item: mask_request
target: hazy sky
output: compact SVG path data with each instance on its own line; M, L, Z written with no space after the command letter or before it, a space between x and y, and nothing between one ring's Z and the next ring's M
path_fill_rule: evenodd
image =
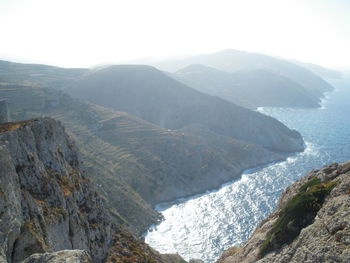
M259 52L316 63L331 67L339 67L350 66L350 0L345 0L0 0L0 59L15 59L19 61L28 61L70 67L84 67L107 62L116 62L141 58L156 58L187 54L207 53L229 48Z

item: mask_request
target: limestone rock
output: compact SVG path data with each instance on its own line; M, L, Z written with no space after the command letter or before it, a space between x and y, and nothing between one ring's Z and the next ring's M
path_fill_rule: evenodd
M101 199L86 176L80 161L79 152L71 138L66 134L63 126L58 122L49 118L40 119L15 123L0 124L0 262L14 263L21 262L34 254L39 253L44 255L33 256L28 262L45 262L52 257L53 262L81 262L88 262L88 256L83 256L89 253L93 262L105 262L107 258L112 257L116 260L110 262L129 262L122 259L127 258L136 259L130 262L147 262L162 263L159 254L118 225L114 224ZM52 251L71 250L79 249L87 252L58 252L52 255ZM70 261L59 261L66 254ZM142 261L145 257L149 261ZM49 251L51 254L42 254Z
M342 164L333 164L318 170L313 170L306 176L286 189L279 201L278 209L267 218L261 224L255 231L249 240L241 247L233 247L224 252L217 263L250 263L254 262L265 263L276 263L289 262L293 263L308 262L330 263L331 262L350 262L350 161ZM311 187L313 180L319 180L324 186L336 184L325 198L320 208L310 224L302 228L299 234L289 243L279 244L267 254L259 257L262 245L273 228L274 224L291 200L303 191L308 191Z

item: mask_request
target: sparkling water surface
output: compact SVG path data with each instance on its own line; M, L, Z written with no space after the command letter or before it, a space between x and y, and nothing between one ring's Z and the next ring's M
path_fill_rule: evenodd
M260 222L275 209L277 201L285 188L298 179L304 176L311 170L335 162L343 162L350 159L350 79L346 78L341 80L331 81L336 90L328 93L321 109L258 108L260 112L276 118L289 127L297 130L302 134L307 146L304 152L291 156L285 161L245 172L240 179L226 184L218 190L213 191L187 199L181 199L171 203L158 205L157 210L161 212L165 219L160 225L151 228L145 236L147 243L162 253L178 253L186 259L198 258L207 263L215 262L225 249L234 245L239 245L246 241Z

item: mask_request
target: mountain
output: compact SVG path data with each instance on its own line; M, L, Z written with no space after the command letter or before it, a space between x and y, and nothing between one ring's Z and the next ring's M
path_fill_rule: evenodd
M160 254L149 247L142 241L137 239L120 226L114 223L108 212L105 208L102 200L88 179L81 163L78 149L61 124L49 118L44 118L19 122L0 124L0 262L9 263L15 263L24 261L28 263L51 262L142 262L167 263L161 259Z
M140 235L152 224L157 223L161 216L151 208L155 204L203 192L218 187L223 183L239 177L243 170L283 159L285 155L279 153L303 149L303 143L299 133L290 130L275 120L203 94L189 88L167 77L162 73L150 67L141 67L141 73L146 68L161 81L156 87L160 90L167 89L167 85L163 85L162 81L184 90L190 100L198 96L200 110L193 116L202 118L201 122L190 121L185 125L178 125L179 129L161 127L129 114L72 98L62 91L31 84L0 83L0 98L7 98L11 114L11 119L17 121L46 116L50 116L61 121L69 133L76 141L82 153L82 157L89 177L95 184L106 206L116 220L134 233ZM231 129L239 131L239 126L246 127L241 133L250 133L251 141L255 138L260 144L242 140L230 136ZM217 130L209 129L205 122L207 117L202 112L213 114L210 125ZM136 76L122 73L126 83ZM97 71L90 71L89 76L101 73L108 69ZM171 98L166 94L167 103L171 105ZM140 77L138 85L144 84L144 79ZM151 98L141 91L141 97ZM212 105L206 110L208 100ZM179 103L183 98L182 94L178 99ZM151 78L147 71L146 78ZM227 131L227 135L219 130ZM276 148L273 153L270 148ZM133 97L142 99L138 95ZM222 108L221 103L227 106ZM183 114L188 114L186 110Z
M261 69L245 71L241 71L233 73L221 71L213 68L201 65L191 65L176 72L172 75L175 79L201 92L222 98L239 105L249 108L254 108L266 106L285 107L319 107L319 98L310 94L299 84L281 75Z
M222 99L204 94L193 89L169 77L162 72L152 67L136 65L119 65L92 72L77 82L68 91L71 95L105 107L130 113L142 119L164 128L172 130L176 130L195 125L203 127L216 134L255 144L274 152L293 152L303 150L300 134L287 128L280 122L272 118L236 105Z
M316 74L323 78L328 79L338 79L342 78L342 73L339 71L331 69L318 65L317 65L310 63L305 63L293 60L290 61L310 70L311 71L315 74Z
M167 60L157 63L151 64L158 68L167 71L174 72L193 64L199 64L211 67L228 72L235 72L243 70L255 70L260 69L281 75L299 84L310 94L321 98L324 92L333 90L333 87L328 83L311 71L290 61L256 53L252 53L230 49L229 50L225 50L215 53L195 56L184 59L174 60Z
M292 263L307 262L318 262L322 263L335 262L350 262L349 244L350 222L350 205L349 201L350 185L350 162L339 164L333 164L318 170L313 170L305 177L288 187L279 200L278 208L261 223L247 242L239 247L233 247L225 251L217 263L246 263L250 262L265 263L277 263L288 262Z
M72 98L63 92L48 88L26 85L0 84L0 97L7 98L12 120L23 120L35 118L42 116L50 116L62 122L68 132L75 140L81 151L83 160L89 177L95 184L106 205L117 222L124 225L135 234L140 235L151 225L159 221L160 215L153 210L152 206L157 203L203 192L209 189L215 188L228 181L239 177L243 170L283 159L283 155L274 153L255 144L244 142L225 136L214 133L202 127L193 125L177 131L165 129L140 119L127 113L113 110Z

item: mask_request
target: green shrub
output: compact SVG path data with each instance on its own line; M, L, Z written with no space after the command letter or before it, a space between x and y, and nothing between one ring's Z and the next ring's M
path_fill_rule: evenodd
M299 193L292 198L285 206L282 210L277 220L268 234L265 241L261 244L259 252L259 258L263 257L267 253L273 250L291 242L297 237L302 229L312 223L317 213L322 206L325 198L335 186L337 182L322 183L321 180L316 177L300 187Z

